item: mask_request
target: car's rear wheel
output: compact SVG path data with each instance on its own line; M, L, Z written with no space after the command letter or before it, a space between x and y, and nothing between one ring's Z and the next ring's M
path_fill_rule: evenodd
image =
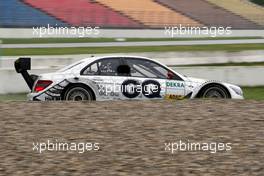
M204 98L216 98L216 99L220 98L225 99L230 98L228 93L222 86L216 85L212 85L214 86L210 86L206 88L201 92L201 96L199 97Z
M70 101L92 101L93 99L92 93L89 91L91 90L89 90L84 87L80 86L75 86L77 87L73 87L67 90L65 94L65 100Z

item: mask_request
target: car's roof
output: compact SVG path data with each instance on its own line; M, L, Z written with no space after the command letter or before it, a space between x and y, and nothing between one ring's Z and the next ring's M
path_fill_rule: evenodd
M134 58L143 59L152 60L152 59L145 57L140 56L128 55L109 55L105 56L92 56L88 58L83 59L80 61L91 62L96 61L96 60L100 59L104 59L119 58Z
M133 58L147 60L155 62L167 68L168 68L167 66L163 64L158 61L146 57L130 55L108 55L106 56L91 56L91 57L80 60L79 61L65 67L57 71L58 72L62 72L69 71L67 72L75 71L79 73L80 69L82 69L89 64L97 60L102 59L120 58ZM185 79L181 75L173 70L170 69L171 71L175 73L183 79Z
M73 63L57 71L59 72L63 72L67 70L70 70L75 69L73 70L77 69L73 66L78 65L79 67L77 68L82 68L88 64L89 64L97 60L102 59L120 58L132 58L143 59L150 60L154 61L153 60L146 57L138 56L121 55L109 55L105 56L92 56L88 58L83 59Z

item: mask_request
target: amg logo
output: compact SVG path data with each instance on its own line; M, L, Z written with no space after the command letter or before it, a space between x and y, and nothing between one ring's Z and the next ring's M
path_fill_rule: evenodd
M57 101L64 100L59 96L55 96L51 97L45 97L45 101Z
M168 87L180 87L178 88L184 87L184 83L180 82L167 82L166 85Z

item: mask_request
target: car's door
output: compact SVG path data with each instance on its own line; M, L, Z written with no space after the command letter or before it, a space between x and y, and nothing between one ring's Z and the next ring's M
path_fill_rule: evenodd
M118 76L117 71L118 66L120 66L121 62L121 58L117 57L112 57L114 58L106 58L100 59L88 65L83 72L81 76L92 81L96 85L97 89L97 100L106 100L123 99L123 96L120 89L121 89L121 85L127 77L123 76Z
M155 98L162 99L162 98L167 99L182 99L185 95L185 84L183 80L177 75L165 67L156 62L147 59L127 58L126 57L125 62L131 69L130 75L127 80L129 82L134 82L132 83L142 87L140 92L133 93L133 98L146 99L151 99ZM129 96L126 97L130 98Z
M168 74L166 82L166 94L165 99L183 99L186 95L186 84L184 80L174 73L170 71L168 71Z
M166 77L163 72L165 70L161 70L157 69L157 64L149 60L140 58L124 58L124 63L128 65L130 68L130 74L127 78L123 84L123 88L128 87L127 89L123 89L122 93L126 98L131 99L160 99L164 98L166 89ZM133 88L133 86L135 87L137 88Z

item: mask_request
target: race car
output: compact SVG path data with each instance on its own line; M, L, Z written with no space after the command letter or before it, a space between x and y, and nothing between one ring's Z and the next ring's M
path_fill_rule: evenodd
M58 100L81 101L90 101L95 100L99 101L110 100L133 100L156 99L165 99L204 98L243 99L243 93L240 87L235 85L214 80L207 80L188 77L174 71L174 70L159 62L145 57L131 56L107 56L103 57L92 57L81 60L52 73L37 75L31 75L27 72L31 67L31 58L20 58L15 61L15 68L18 73L21 73L31 91L28 95L29 100L37 101Z

